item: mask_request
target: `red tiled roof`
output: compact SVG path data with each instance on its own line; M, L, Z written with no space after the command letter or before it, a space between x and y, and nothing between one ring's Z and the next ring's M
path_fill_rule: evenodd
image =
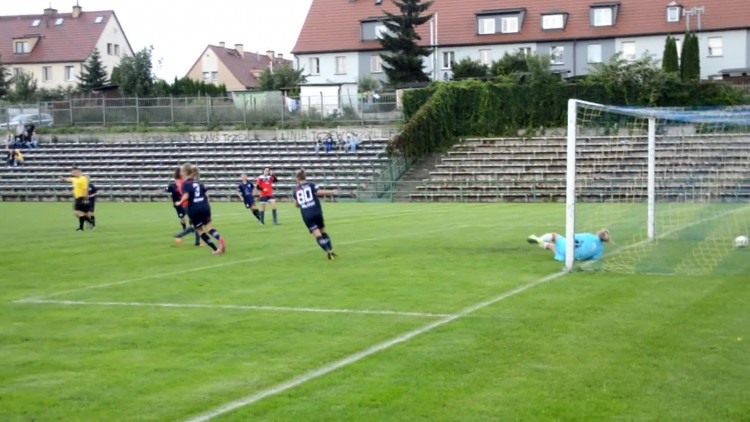
M247 88L256 88L258 84L256 75L259 75L262 71L270 66L271 60L266 54L258 53L244 52L244 57L240 57L236 49L212 45L207 46L212 50L216 56L238 80L242 84ZM291 60L282 59L275 57L273 60L275 66L292 64Z
M110 19L117 19L113 11L91 11L81 13L78 18L73 18L71 13L57 13L48 16L42 15L0 16L0 60L6 64L48 63L65 62L84 62L90 55ZM27 54L15 54L13 38L40 37L32 51ZM58 18L64 18L62 25L54 25ZM95 19L100 16L104 17L100 24L95 23ZM41 23L35 27L31 25L37 18Z
M666 23L667 0L620 0L615 2L620 4L615 27L591 27L590 22L590 7L600 0L537 0L532 2L516 0L436 0L428 11L438 15L438 45L443 46L453 46L602 38L655 34L680 33L685 31L685 17L678 23ZM344 51L376 50L381 48L377 41L361 41L360 21L384 15L384 11L398 13L397 8L388 0L377 6L374 0L314 0L292 53L296 54ZM705 6L702 25L704 31L745 28L750 28L750 0L701 0L699 4ZM520 32L514 34L477 35L476 13L484 10L513 9L526 8L525 18ZM569 13L565 30L541 31L541 15L548 12ZM428 45L430 40L430 24L425 24L418 29L423 45ZM697 18L693 17L691 23L694 29ZM685 7L693 5L684 3Z

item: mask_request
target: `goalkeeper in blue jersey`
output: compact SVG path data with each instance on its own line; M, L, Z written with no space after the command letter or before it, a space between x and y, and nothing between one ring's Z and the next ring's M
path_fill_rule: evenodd
M604 228L595 234L591 233L579 233L574 235L574 241L575 245L574 256L574 260L596 260L600 259L604 251L604 243L611 242L611 236L608 229ZM564 236L556 233L548 233L538 237L534 235L530 236L527 241L532 244L537 244L543 249L553 251L555 255L554 259L558 261L565 261L566 257L566 240Z

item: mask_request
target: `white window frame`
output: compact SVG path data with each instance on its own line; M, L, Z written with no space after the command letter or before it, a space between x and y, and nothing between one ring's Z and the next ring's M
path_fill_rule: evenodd
M308 61L310 68L310 74L313 75L320 75L320 58L318 57L309 57Z
M561 14L547 14L542 16L542 29L547 30L564 29L565 25L565 15L560 13Z
M15 76L19 76L22 72L23 71L22 68L19 68L17 67L13 69L13 75Z
M520 30L520 16L506 16L500 18L501 28L501 33L507 34L508 33L518 33Z
M33 27L37 27L40 26L41 23L41 19L36 19L32 22L31 26Z
M212 71L211 74L211 81L214 82L218 82L218 71Z
M520 47L519 49L518 47L518 52L523 54L524 56L528 57L532 55L533 53L532 47Z
M565 46L556 46L554 45L550 47L550 65L564 65L565 50ZM556 55L560 57L559 60L555 60ZM559 55L558 54L559 51Z
M107 43L107 54L109 55L113 55L113 44L111 43Z
M622 58L628 61L633 61L637 59L637 47L635 41L622 41L621 44L621 49ZM632 48L632 51L627 51L626 52L626 48L629 50Z
M346 63L346 56L336 56L335 59L335 74L338 75L345 75L347 74Z
M666 21L669 23L676 23L680 22L681 8L680 6L668 6L667 8L666 17Z
M52 70L53 70L52 66L43 66L42 69L42 78L43 82L48 82L52 81L53 77L53 75Z
M57 18L54 24L56 26L61 26L64 22L64 18Z
M387 27L383 24L379 24L374 27L375 34L375 39L382 39L383 34L387 33L388 31Z
M75 80L75 70L74 66L65 66L65 81L68 82L74 82Z
M478 33L481 35L487 35L496 34L496 21L495 17L480 17L478 20Z
M587 63L589 64L602 63L603 60L602 55L602 44L589 44L587 47Z
M723 37L718 36L716 37L708 37L708 43L707 41L708 49L708 57L724 57L724 52ZM712 40L714 43L718 40L718 45L712 45Z
M605 27L614 26L614 7L594 7L593 10L593 21L592 23L594 27ZM604 18L608 17L608 19Z
M485 65L491 65L492 63L492 50L490 49L480 49L479 52L480 59L480 63L484 64Z
M14 46L14 53L17 54L26 54L30 53L30 43L27 41L15 41Z
M95 24L101 24L103 22L104 18L103 16L97 16L94 21Z
M452 64L455 60L455 51L444 51L442 54L442 64L441 69L445 70L449 70L452 69Z
M120 46L119 44L115 44L114 47L114 52L115 56L120 56Z
M383 73L382 63L382 59L379 54L374 54L371 56L370 65L370 72L373 73Z

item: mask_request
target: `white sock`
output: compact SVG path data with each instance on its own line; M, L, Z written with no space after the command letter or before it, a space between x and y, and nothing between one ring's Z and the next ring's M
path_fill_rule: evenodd
M541 242L540 245L541 248L545 250L549 249L548 248L548 244L550 246L554 245L550 242Z
M538 238L543 242L547 242L551 243L553 240L553 234L551 233L547 233L543 235Z

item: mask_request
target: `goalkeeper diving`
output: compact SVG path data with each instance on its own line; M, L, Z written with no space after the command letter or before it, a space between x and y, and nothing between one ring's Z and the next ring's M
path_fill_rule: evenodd
M574 253L574 259L578 261L589 260L596 260L600 259L604 251L604 243L611 242L611 236L608 229L604 228L597 233L579 233L574 235L574 242L575 246ZM565 261L566 257L566 240L564 236L556 233L548 233L541 236L532 235L528 237L527 241L531 244L537 244L543 249L554 252L554 259L557 261Z

